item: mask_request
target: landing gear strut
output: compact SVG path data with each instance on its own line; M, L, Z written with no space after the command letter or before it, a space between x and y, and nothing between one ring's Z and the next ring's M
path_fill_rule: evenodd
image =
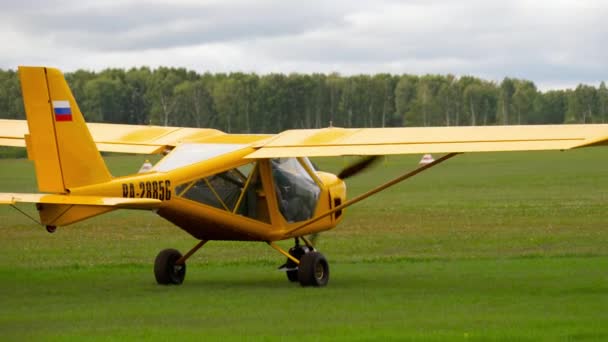
M182 284L186 273L186 265L185 261L191 256L207 242L207 240L201 240L200 242L184 255L175 249L166 249L161 251L157 256L155 260L154 272L157 283L163 285L178 285Z
M291 258L287 258L286 263L282 266L280 268L285 270L287 278L291 282L296 282L299 280L298 275L298 265ZM295 246L289 249L289 254L297 260L301 260L302 256L309 252L313 251L315 249L307 247L306 245L302 246L299 242L299 238L295 238Z

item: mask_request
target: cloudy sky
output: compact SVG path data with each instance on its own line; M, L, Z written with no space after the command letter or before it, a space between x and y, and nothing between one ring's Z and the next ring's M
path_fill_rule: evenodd
M78 0L0 0L0 68L15 69L17 65L50 65L69 71L80 69L99 70L108 67L155 66L176 66L202 71L221 72L239 71L263 73L280 72L287 73L338 72L344 75L379 72L422 74L432 73L476 76L499 81L506 76L532 80L542 89L573 87L580 83L597 85L602 80L608 80L608 1L594 0L499 0L375 0L371 1L323 0L292 1L284 0L198 0L110 0L100 1Z

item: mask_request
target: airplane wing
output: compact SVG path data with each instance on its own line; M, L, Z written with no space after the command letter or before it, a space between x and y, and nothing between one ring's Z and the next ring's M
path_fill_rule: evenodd
M442 127L368 128L355 129L333 128L302 130L290 130L279 134L273 138L253 145L258 149L245 157L250 159L263 158L362 155L412 154L435 153L509 151L560 150L608 144L608 124L587 124L583 125L547 125L525 126L488 126Z
M507 126L428 127L370 128L335 128L289 130L276 135L258 134L229 134L212 129L118 124L86 123L100 151L147 154L161 153L183 143L244 144L252 144L257 150L245 157L250 159L307 156L373 155L466 152L552 150L562 150L583 147L608 144L608 124ZM28 133L27 121L0 119L0 145L25 147L24 135Z
M174 127L139 125L92 123L86 123L99 151L112 152L146 154L152 154L161 153L172 148L181 143L247 144L269 138L271 135L241 134L229 134L214 129ZM5 146L25 147L25 135L29 132L26 120L18 120L0 119L0 145Z
M9 205L19 203L32 203L55 204L83 205L138 209L154 209L159 207L162 202L158 199L136 198L109 197L93 196L64 195L56 194L23 193L0 193L0 204L4 204Z

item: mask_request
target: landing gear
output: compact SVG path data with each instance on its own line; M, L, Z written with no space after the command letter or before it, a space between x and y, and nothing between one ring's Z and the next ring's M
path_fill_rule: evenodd
M185 262L180 264L177 263L182 257L181 253L174 249L165 249L158 254L155 260L154 272L157 283L163 285L181 285L184 279L186 272L186 266Z
M298 277L298 265L294 261L287 257L287 260L283 267L285 267L287 277L290 282L297 282L299 278ZM301 260L302 256L313 250L306 246L299 246L297 245L289 249L289 254L298 260Z
M295 238L295 245L287 252L273 242L266 242L272 247L288 258L286 263L279 268L286 271L288 280L292 282L298 281L304 287L308 286L321 287L327 285L329 278L329 265L325 257L314 249L310 241L304 237ZM163 285L179 285L183 283L186 273L186 260L191 256L205 244L208 240L202 240L183 256L177 249L166 249L161 251L155 259L154 272L157 283ZM300 245L299 238L304 241L306 245Z
M204 245L209 241L205 240L200 240L192 249L182 256L180 252L174 249L166 249L161 251L157 256L155 260L154 272L157 283L163 285L171 285L169 284L179 285L183 282L186 272L186 260L190 257Z
M311 244L306 238L301 238L305 241L306 245L299 245L299 238L295 238L295 247L290 248L289 252L286 252L273 243L268 243L274 248L288 257L286 263L278 269L285 270L287 277L290 282L300 281L301 286L308 286L321 287L326 285L329 280L329 265L325 257L314 249Z

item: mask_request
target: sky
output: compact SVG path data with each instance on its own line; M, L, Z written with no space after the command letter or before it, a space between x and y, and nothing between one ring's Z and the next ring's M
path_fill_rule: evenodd
M533 80L541 90L572 88L581 83L596 85L608 78L608 1L596 0L505 0L501 1L485 0L376 0L372 1L324 0L293 1L285 0L174 0L170 1L150 0L0 0L0 69L15 69L19 65L43 65L57 67L66 72L82 69L98 71L110 67L166 66L183 67L201 72L312 73L339 73L344 75L386 73L470 75L499 82L506 76Z

